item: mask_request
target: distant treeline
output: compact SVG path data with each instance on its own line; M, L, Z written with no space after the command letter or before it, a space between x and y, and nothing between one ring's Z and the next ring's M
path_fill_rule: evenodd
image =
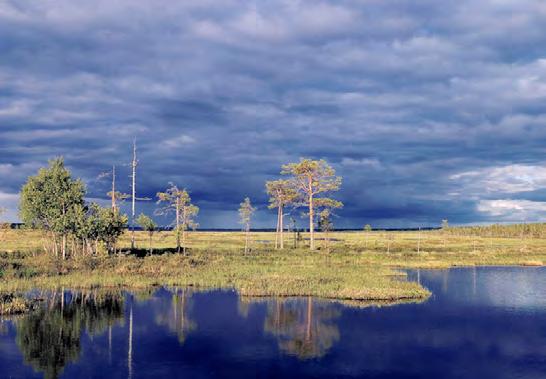
M372 231L412 231L429 231L440 230L440 227L423 227L421 228L372 228ZM241 228L199 228L195 230L203 232L241 232ZM358 228L334 228L331 232L362 232L362 229ZM24 229L25 227L24 223L5 223L10 229ZM252 228L251 232L276 232L275 228ZM157 226L156 231L173 231L176 227L168 226ZM296 228L295 231L302 232L308 232L308 228ZM135 226L134 230L143 231L144 229L138 226ZM130 226L125 226L124 230L130 230ZM294 231L290 226L287 231Z
M503 238L546 238L546 223L524 223L520 224L497 224L477 226L450 227L442 229L442 231L453 235L464 236L490 237Z
M450 235L465 236L494 237L521 238L519 237L540 238L546 238L546 223L527 223L525 224L499 224L476 226L451 226L446 228L436 227L408 228L372 228L371 231L378 232L398 232L427 231L441 231ZM199 228L198 230L202 232L241 232L241 228ZM335 228L331 232L362 232L361 228ZM25 229L25 223L3 223L12 229ZM272 228L252 228L251 232L277 232ZM157 226L156 231L173 231L176 227L168 226ZM289 228L288 231L308 232L308 228L297 228L294 230ZM138 231L143 231L142 227L136 226L134 229ZM129 230L130 226L126 226L122 229Z

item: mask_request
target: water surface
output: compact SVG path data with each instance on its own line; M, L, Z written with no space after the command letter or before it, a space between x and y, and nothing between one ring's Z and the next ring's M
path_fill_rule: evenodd
M546 378L546 268L493 268L411 271L408 278L420 282L433 292L433 296L423 304L405 304L386 307L356 307L310 298L284 299L256 299L240 298L233 291L196 292L189 289L163 289L139 293L90 291L44 294L46 300L40 309L28 315L3 320L0 324L0 378L102 378L106 377L127 378L163 377L168 378L276 378L478 378Z

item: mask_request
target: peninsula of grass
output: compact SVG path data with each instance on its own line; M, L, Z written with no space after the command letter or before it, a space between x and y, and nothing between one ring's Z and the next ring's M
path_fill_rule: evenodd
M377 302L421 301L429 297L431 292L417 283L406 281L405 268L447 268L457 266L496 265L542 265L546 260L546 238L494 238L445 234L439 231L421 232L329 232L330 243L325 242L326 235L318 235L318 250L310 251L305 245L305 236L298 242L299 248L293 248L292 234L287 237L286 248L282 250L273 249L274 233L251 233L251 252L243 253L243 233L229 232L191 232L186 254L176 254L174 236L171 232L157 232L152 241L153 253L147 257L148 235L144 232L136 232L138 250L129 253L129 232L123 235L119 248L122 253L114 255L74 256L64 261L44 253L41 244L42 236L38 231L20 230L6 230L0 243L0 294L22 294L31 289L145 288L155 286L188 286L200 289L233 289L243 296L255 297L274 296L313 296L356 304L360 302Z

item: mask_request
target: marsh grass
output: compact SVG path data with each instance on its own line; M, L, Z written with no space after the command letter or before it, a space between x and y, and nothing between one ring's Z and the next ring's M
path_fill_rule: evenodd
M18 296L12 293L4 293L0 295L0 316L20 314L20 313L24 313L32 309L34 302L22 296Z
M321 233L317 233L318 251L310 252L306 246L305 236L298 249L274 250L274 233L251 233L250 252L244 253L244 234L236 232L189 232L187 254L175 254L175 235L170 232L159 232L153 240L155 255L145 256L149 241L146 232L136 232L137 251L129 252L130 236L126 233L119 243L122 255L75 256L63 262L42 253L41 235L37 231L13 230L5 234L0 246L0 292L11 293L37 288L55 289L62 287L75 289L102 288L145 288L153 286L189 286L202 289L232 288L244 296L254 297L277 296L312 296L348 302L385 302L426 299L431 293L416 283L406 281L403 268L446 268L456 266L495 265L542 265L546 260L546 240L534 238L487 238L475 236L459 236L438 231L422 232L420 238L416 232L369 232L367 238L364 232L331 232L330 252L320 249L323 243ZM287 235L286 246L292 246L292 235Z

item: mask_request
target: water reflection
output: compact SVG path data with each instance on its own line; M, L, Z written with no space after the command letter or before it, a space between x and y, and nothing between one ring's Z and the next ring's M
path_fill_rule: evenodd
M155 309L156 315L156 322L160 325L166 326L169 330L176 335L180 344L184 343L189 333L197 329L197 323L190 318L190 313L193 305L191 289L175 289L168 289L171 294L170 298L162 298Z
M26 316L17 319L16 324L17 335L16 340L18 346L23 355L25 362L31 366L37 371L43 372L45 378L57 378L67 363L76 362L80 355L81 348L80 337L84 330L90 335L100 334L117 322L122 321L123 311L123 301L120 293L84 292L67 294L62 291L54 293L47 297L44 306Z
M339 330L336 324L336 320L341 314L340 310L333 308L331 303L314 300L311 296L306 299L275 299L267 301L267 314L264 325L265 331L277 337L280 350L288 354L297 356L301 359L306 359L322 357L339 339Z
M188 289L171 288L134 292L52 292L34 313L0 321L0 376L33 378L146 377L191 378L228 377L284 377L313 378L323 377L472 378L476 377L504 379L516 377L528 379L542 377L546 367L546 268L470 268L445 271L420 270L408 273L411 279L418 280L434 293L425 303L385 307L383 303L370 304L329 302L309 297L297 298L242 298L232 291L199 292Z

